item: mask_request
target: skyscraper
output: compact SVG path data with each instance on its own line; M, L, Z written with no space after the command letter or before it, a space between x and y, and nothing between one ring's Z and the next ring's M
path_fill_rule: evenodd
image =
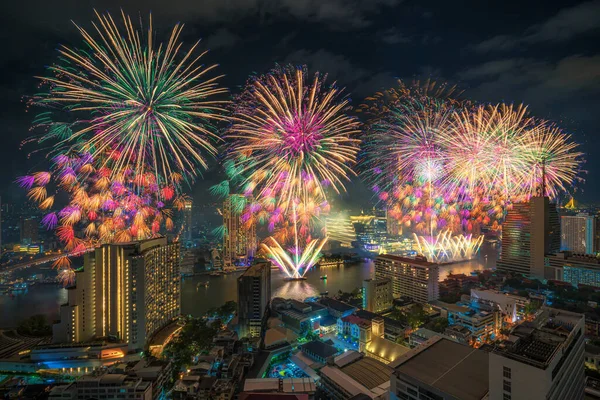
M560 247L560 227L556 205L550 202L548 197L535 196L531 198L529 202L513 204L507 215L503 224L502 239L502 252L501 257L497 264L497 268L502 270L539 278L544 278L544 255L558 251Z
M232 194L223 202L223 219L225 230L223 238L223 258L224 268L230 268L237 264L248 265L250 261L255 255L257 247L256 226L253 224L249 225L244 223L242 216L243 207L247 200L243 195Z
M599 250L599 237L596 217L585 213L581 213L574 216L561 216L560 220L561 224L561 240L560 251L570 251L574 253L591 255L596 254Z
M76 272L76 286L68 289L68 303L60 307L61 322L53 326L53 340L58 343L67 342L83 342L102 337L113 337L127 344L131 350L143 348L147 339L170 322L180 314L179 243L167 243L167 239L163 237L141 241L113 244L106 244L85 255L83 270Z
M183 211L183 238L184 242L191 242L193 238L192 231L193 233L192 208L193 204L191 200L187 200L184 204Z
M424 259L415 259L393 255L378 255L375 261L375 276L376 280L387 279L391 280L393 293L394 297L406 296L420 303L426 303L437 300L439 296L439 264L429 262Z
M37 243L38 239L39 222L37 218L33 217L27 218L21 218L20 223L20 243Z
M263 319L268 308L271 297L271 263L264 260L260 260L248 268L238 279L237 285L238 293L238 333L239 337L256 337L260 336Z

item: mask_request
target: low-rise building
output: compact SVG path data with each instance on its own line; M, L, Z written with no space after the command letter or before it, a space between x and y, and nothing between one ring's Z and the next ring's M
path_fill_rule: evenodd
M485 307L492 311L499 311L508 322L515 323L519 317L523 317L525 309L530 302L529 298L488 289L471 289L470 299L474 306Z
M326 307L329 313L332 317L339 318L353 314L358 308L351 305L341 301L324 296L319 299L318 303Z
M262 399L269 397L265 395L277 393L285 395L292 394L302 394L306 395L304 398L309 400L314 398L316 387L314 380L307 378L261 378L257 379L247 379L244 383L243 391L239 396L239 400ZM259 397L249 395L261 395Z
M297 333L301 333L310 331L319 333L320 329L320 320L328 316L329 314L327 307L316 302L303 302L293 299L288 299L276 298L271 301L271 309L274 315L278 317L283 322L284 326L292 330Z
M340 352L337 348L333 346L318 340L315 340L299 346L303 354L305 354L312 359L316 361L321 363L325 363L329 357L336 355Z
M348 351L338 356L329 364L325 366L319 371L321 387L327 399L336 400L346 400L362 394L368 396L369 399L381 400L389 398L389 393L390 377L393 369L381 362L375 359L367 357L358 352L352 351Z
M589 344L585 344L585 350L584 355L586 368L587 367L594 370L598 370L600 366L600 346Z
M49 396L51 398L56 398L78 400L86 400L91 398L102 399L124 398L136 400L152 400L152 386L151 382L143 381L142 378L134 377L122 374L100 373L102 374L87 375L68 385L53 388Z

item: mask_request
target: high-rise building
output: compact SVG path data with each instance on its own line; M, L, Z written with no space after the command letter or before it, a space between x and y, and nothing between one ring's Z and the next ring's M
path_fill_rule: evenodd
M236 194L232 194L223 202L223 219L225 230L223 238L223 262L224 268L229 268L239 264L246 265L254 258L257 247L257 243L256 228L255 224L245 224L242 217L243 208L248 199L242 195Z
M513 204L507 215L503 224L502 239L502 252L501 257L497 264L498 269L510 272L517 273L538 278L544 278L544 255L558 251L560 246L560 227L556 205L549 202L549 197L531 197L530 202Z
M183 211L183 240L186 242L191 242L193 238L193 229L192 212L192 208L193 204L191 200L188 200L184 202L182 213Z
M580 254L576 254L566 251L554 254L547 254L545 258L545 279L555 280L567 282L574 286L585 285L600 287L600 258L590 255Z
M37 218L33 217L27 218L21 218L20 223L20 243L34 243L38 242L39 222Z
M489 353L489 400L521 399L542 400L553 400L566 399L579 400L584 398L584 332L585 326L583 314L547 308L543 310L535 321L523 323L512 330L508 340L496 345L493 351Z
M597 217L585 213L581 213L574 216L561 216L560 220L561 228L561 240L560 251L568 251L579 254L587 254L592 255L597 253L600 249L600 237L597 224Z
M393 291L391 279L368 279L363 281L363 308L368 311L378 313L388 310L393 307Z
M271 297L271 264L269 261L261 260L256 262L245 271L242 275L238 277L237 285L238 295L238 331L239 337L259 337L266 311L267 311Z
M393 296L396 297L404 296L412 299L416 302L425 303L437 300L439 296L439 265L435 263L431 263L422 258L410 258L393 255L379 255L375 261L375 277L377 280L382 279L388 279L392 281Z
M129 349L142 349L147 339L171 322L180 314L180 300L179 243L168 243L165 237L140 241L103 245L92 252L85 254L83 270L76 272L76 286L68 289L68 303L60 307L61 322L53 326L53 339L55 343L68 342L85 342L96 338L111 337L128 344Z

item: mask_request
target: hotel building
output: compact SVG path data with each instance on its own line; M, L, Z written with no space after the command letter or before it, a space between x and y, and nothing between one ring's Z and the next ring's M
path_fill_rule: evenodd
M168 243L165 237L141 241L112 244L106 244L85 255L83 270L76 272L76 286L68 288L68 302L60 308L60 323L53 326L53 339L54 343L77 342L86 342L96 338L113 338L128 344L129 350L142 349L149 338L180 315L179 243Z
M599 250L599 246L600 238L597 229L597 218L584 213L580 213L575 216L561 216L560 220L561 226L561 242L560 251L568 251L579 254L595 255Z
M439 264L427 262L424 258L409 258L392 255L379 255L375 261L375 277L377 280L384 279L389 279L392 283L393 296L396 297L404 296L410 298L415 302L426 303L437 300L439 296Z

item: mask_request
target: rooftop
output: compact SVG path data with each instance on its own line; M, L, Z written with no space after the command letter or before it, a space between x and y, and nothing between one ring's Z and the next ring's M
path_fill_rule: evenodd
M362 385L369 389L372 389L390 380L390 376L393 369L381 362L372 358L364 357L354 362L348 364L339 369L340 370Z
M356 307L338 300L327 297L321 297L323 298L319 299L319 303L327 307L340 312L347 312L356 309Z
M366 327L371 326L371 322L356 315L348 315L348 316L341 318L344 323L354 324L364 326Z
M499 344L494 350L495 353L544 369L548 367L558 352L567 342L575 326L583 317L583 315L566 311L546 308L533 322L525 322L513 329L509 339Z
M244 271L244 273L237 279L244 277L260 277L264 268L270 268L271 266L270 262L264 261L260 262L257 262Z
M436 337L407 353L390 365L394 367L395 375L419 381L453 397L465 400L481 400L486 396L489 390L488 365L488 353L444 338Z
M314 354L318 356L323 358L327 358L336 354L339 352L335 347L325 343L318 340L314 340L301 346L302 349Z
M366 349L367 351L376 355L390 362L392 362L402 355L410 351L410 348L401 345L386 339L378 337L374 337L371 342L367 343Z

